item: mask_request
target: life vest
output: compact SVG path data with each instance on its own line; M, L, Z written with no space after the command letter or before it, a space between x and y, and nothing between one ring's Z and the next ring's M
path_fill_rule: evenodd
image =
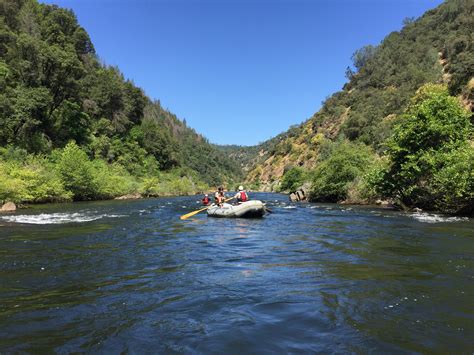
M239 200L240 202L244 202L248 201L248 196L245 191L240 191L240 195Z
M207 196L203 198L202 201L203 205L208 205L210 201L209 196L208 198Z

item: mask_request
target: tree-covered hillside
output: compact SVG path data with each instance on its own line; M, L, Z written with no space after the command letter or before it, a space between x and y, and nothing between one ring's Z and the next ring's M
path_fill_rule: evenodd
M448 0L437 8L429 11L417 20L406 18L402 31L389 34L378 46L366 46L353 54L353 68L347 68L348 81L342 90L327 98L319 112L302 124L288 131L274 144L264 143L259 150L260 158L250 170L247 180L261 185L261 189L276 190L284 174L294 166L312 170L321 160L321 153L326 151L326 140L335 141L346 139L351 142L368 145L380 155L386 151L387 139L391 136L393 124L404 111L418 88L427 83L447 83L451 95L458 96L469 110L473 109L474 93L474 16L473 12L474 4L473 0Z
M262 190L290 191L304 186L313 201L363 203L385 199L404 208L416 207L456 214L472 215L474 211L474 134L472 113L474 106L474 2L470 0L448 0L437 8L429 11L417 20L406 19L402 31L390 33L379 46L366 46L353 54L353 67L346 70L348 81L341 90L328 98L323 104L321 110L304 123L263 144L256 149L258 155L248 172L247 181Z
M58 162L52 157L61 153L68 143L74 142L90 161L96 160L123 169L139 183L144 179L180 169L179 178L187 177L216 185L239 177L241 173L240 167L170 112L162 108L159 102L152 102L141 89L123 77L118 68L102 64L87 33L78 23L72 11L52 5L39 4L36 0L0 0L0 147L4 147L0 159L5 164L18 163L16 169L2 169L11 172L0 178L12 181L16 178L14 172L29 168L27 161L41 156L54 166ZM0 191L0 200L10 196Z

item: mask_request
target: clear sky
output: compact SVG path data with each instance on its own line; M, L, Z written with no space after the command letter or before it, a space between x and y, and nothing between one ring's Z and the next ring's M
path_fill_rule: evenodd
M253 145L268 139L309 118L318 110L326 97L341 89L345 81L345 68L351 64L350 57L355 50L367 44L378 44L390 32L401 29L403 18L420 16L427 10L441 4L441 0L155 0L44 0L74 10L80 23L89 33L99 56L106 64L117 65L126 77L142 88L151 98L160 100L163 107L167 108L214 143L227 144Z

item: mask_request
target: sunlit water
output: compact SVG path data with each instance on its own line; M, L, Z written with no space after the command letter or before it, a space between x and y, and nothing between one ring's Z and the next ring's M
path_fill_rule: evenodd
M201 352L205 353L368 352L474 352L474 220L423 214L409 214L367 207L288 203L286 195L259 194L253 196L266 201L273 212L262 219L212 219L203 214L181 222L179 216L199 207L196 197L84 203L39 206L0 217L0 352L121 352L148 353Z

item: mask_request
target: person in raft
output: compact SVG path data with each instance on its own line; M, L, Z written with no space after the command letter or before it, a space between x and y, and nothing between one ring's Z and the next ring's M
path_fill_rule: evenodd
M217 206L222 206L223 203L225 198L224 191L223 187L219 187L215 194L215 204L219 205Z
M248 201L249 199L247 192L244 189L242 185L238 187L238 191L239 190L234 197L236 200L237 198L238 203L240 203Z
M205 194L204 198L202 199L202 203L204 206L208 206L210 203L210 199L208 195L209 194Z

